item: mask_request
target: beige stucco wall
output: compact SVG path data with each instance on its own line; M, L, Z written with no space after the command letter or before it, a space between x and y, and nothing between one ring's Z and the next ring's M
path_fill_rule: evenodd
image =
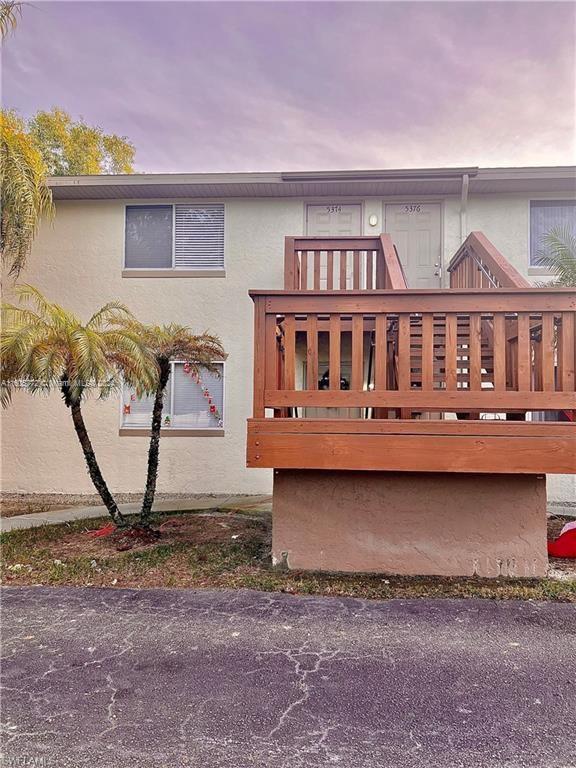
M220 335L229 354L225 372L225 437L163 436L158 490L176 492L267 492L271 487L270 471L245 469L246 418L250 415L252 398L252 366L253 306L248 294L249 288L282 288L284 234L302 231L302 203L287 200L237 200L226 203L225 246L226 278L178 278L148 279L122 278L124 202L59 202L54 226L46 226L40 231L24 277L53 299L86 318L95 308L110 299L121 299L141 320L152 323L183 322L201 331L207 328ZM66 408L57 396L33 398L21 392L3 417L2 484L4 490L36 492L93 492ZM110 487L119 492L141 491L145 477L147 437L119 436L119 397L113 397L108 401L87 403L86 418L94 445Z
M276 470L274 480L272 554L274 562L295 569L338 571L366 571L412 575L416 574L495 577L504 576L532 577L545 575L548 563L546 547L546 499L545 478L532 475L481 475L299 470Z
M305 201L292 199L233 199L225 202L225 278L122 278L124 206L131 201L59 201L54 224L42 226L22 280L35 284L51 299L87 318L96 307L113 298L125 302L139 318L150 323L185 322L200 331L207 329L220 335L229 354L225 372L225 437L163 436L158 490L176 492L269 492L273 484L269 470L245 469L245 441L246 419L251 413L253 316L249 288L282 288L284 235L303 233ZM44 492L93 492L68 415L58 396L34 397L17 393L11 407L2 416L2 489L9 491ZM90 402L85 406L86 418L97 454L111 487L118 492L141 491L145 474L147 437L119 436L120 409L118 396L104 402ZM482 229L522 272L527 273L529 199L516 197L470 199L468 209L468 229ZM460 198L442 199L443 252L446 264L460 244ZM384 202L406 202L405 200L363 199L363 233L368 234L380 232ZM576 478L550 478L550 497L576 499ZM367 220L372 213L378 215L378 226L371 228Z
M528 270L529 248L529 198L509 195L497 196L480 196L472 197L469 202L467 220L469 231L478 230L482 231L518 270L527 276Z

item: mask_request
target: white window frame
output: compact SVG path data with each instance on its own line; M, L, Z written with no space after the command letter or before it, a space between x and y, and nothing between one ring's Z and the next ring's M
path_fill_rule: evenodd
M224 436L226 428L226 361L216 360L214 364L222 365L222 426L208 427L180 427L172 425L168 426L161 425L161 434L168 436ZM119 432L121 436L150 436L150 427L128 426L123 423L124 384L120 393L119 406L119 415L120 423ZM173 370L174 365L183 364L189 361L181 360L176 360L170 362L171 370L169 382L171 402L173 408L174 400L174 390L175 378ZM163 419L166 414L163 412Z
M150 202L139 200L124 204L123 217L122 278L148 278L169 277L184 278L197 277L201 278L212 277L220 278L226 276L226 230L227 212L225 202L212 200L192 201L187 200L169 201L158 201ZM223 266L215 269L201 269L179 268L175 266L176 226L176 205L221 205L224 210L224 220L223 235L224 243ZM172 210L172 266L168 268L164 267L150 268L126 267L126 230L127 208L136 206L151 207L171 206Z

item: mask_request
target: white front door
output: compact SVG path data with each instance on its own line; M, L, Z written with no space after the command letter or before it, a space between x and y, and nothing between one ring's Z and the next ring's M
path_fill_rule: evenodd
M361 236L361 227L362 209L360 204L327 203L323 205L307 205L306 210L306 235L314 237L338 237ZM326 259L326 252L322 252L320 268L320 286L322 290L326 289L327 266ZM352 289L352 260L348 258L346 268L347 280L347 289ZM308 266L312 267L311 261ZM334 269L338 269L337 264Z
M348 204L330 203L322 205L308 205L306 209L306 234L313 237L324 236L336 237L341 236L359 236L361 232L361 204Z
M438 288L441 284L441 213L440 204L411 202L404 204L385 204L385 231L391 235L404 269L409 288Z

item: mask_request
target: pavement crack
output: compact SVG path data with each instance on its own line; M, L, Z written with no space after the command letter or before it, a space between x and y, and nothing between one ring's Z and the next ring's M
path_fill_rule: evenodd
M288 705L280 714L276 724L266 736L268 740L272 739L284 726L295 710L303 706L308 700L313 689L310 679L321 670L322 664L333 659L339 652L338 650L332 651L321 650L315 651L310 650L308 640L298 648L273 651L265 655L284 655L294 666L294 673L297 679L297 688L300 692L299 696L292 701ZM313 667L304 669L304 659L314 658Z

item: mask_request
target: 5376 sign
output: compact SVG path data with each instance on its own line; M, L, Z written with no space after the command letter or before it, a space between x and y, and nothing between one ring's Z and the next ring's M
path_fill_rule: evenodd
M407 204L403 206L404 212L405 213L418 213L422 211L422 205L420 204Z

